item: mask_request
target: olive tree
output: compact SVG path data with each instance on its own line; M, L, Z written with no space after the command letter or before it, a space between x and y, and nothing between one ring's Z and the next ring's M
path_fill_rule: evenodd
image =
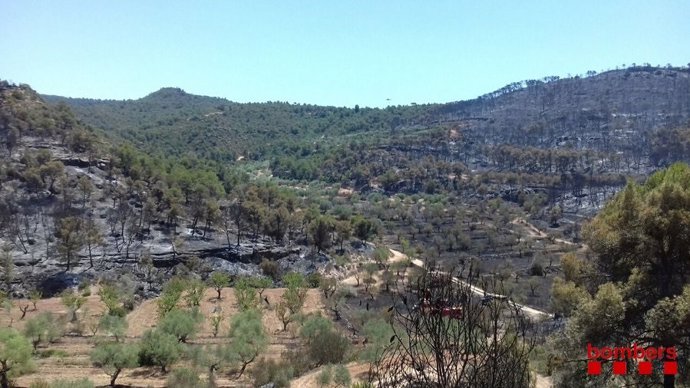
M28 340L17 331L11 328L0 328L0 387L5 388L10 388L9 378L15 375L21 374L28 370L32 367L32 347Z
M117 379L123 369L136 367L138 364L138 348L134 345L114 342L116 343L103 343L96 345L90 355L93 365L102 368L111 377L110 386L114 388Z
M231 340L229 349L232 359L241 366L237 377L241 377L248 365L256 360L256 358L268 347L268 337L262 323L260 312L254 309L250 309L239 313L233 316L229 336Z

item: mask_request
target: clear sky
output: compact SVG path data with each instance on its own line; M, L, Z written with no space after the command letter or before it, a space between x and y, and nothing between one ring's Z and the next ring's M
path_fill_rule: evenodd
M164 86L178 86L191 93L223 97L240 102L288 101L341 106L379 106L452 101L472 98L516 81L554 75L582 74L588 70L598 71L636 63L687 65L690 61L690 1L653 0L499 1L381 1L314 0L188 1L103 0L59 1L0 0L0 78L29 84L41 93L78 97L118 99L140 98Z

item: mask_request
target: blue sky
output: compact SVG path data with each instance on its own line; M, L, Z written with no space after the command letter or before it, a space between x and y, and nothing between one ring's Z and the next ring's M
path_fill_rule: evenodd
M582 74L588 70L598 71L636 63L687 65L690 61L690 1L651 0L647 1L344 1L127 1L123 0L45 1L0 0L0 78L29 84L41 93L80 97L118 99L139 98L164 86L178 86L191 93L223 97L240 102L282 101L342 106L379 106L452 101L472 98L516 81L554 75Z

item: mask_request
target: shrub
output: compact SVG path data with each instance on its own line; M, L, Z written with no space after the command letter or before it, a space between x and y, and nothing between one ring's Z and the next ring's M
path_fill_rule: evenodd
M264 275L269 277L275 281L279 278L279 269L278 264L274 261L266 259L263 259L260 265L261 270Z
M324 387L330 384L332 380L332 366L327 364L317 376L317 383L320 387Z
M530 275L535 276L544 276L544 270L543 266L540 262L536 261L534 262L533 262L530 268Z
M254 386L259 387L270 384L272 383L275 388L282 388L290 386L290 381L294 376L294 370L288 361L277 362L273 360L260 359L257 363L254 368L250 371L250 375L254 382Z
M158 327L161 331L175 336L179 342L185 342L198 332L199 326L203 319L203 317L197 309L190 311L175 309L166 314L164 318L160 322Z
M314 315L306 319L300 330L300 336L304 339L306 343L311 343L317 335L326 332L330 331L334 328L332 322L328 319L320 315Z
M346 388L350 386L351 380L351 376L349 371L343 364L339 364L334 367L333 374L333 381L337 386Z
M308 288L318 288L321 283L322 274L316 273L317 272L309 274L306 278L306 284Z
M174 335L157 330L149 330L143 334L140 344L140 350L138 356L140 365L160 366L162 372L166 373L168 367L177 361L181 356L183 350L182 346Z
M350 388L374 388L374 386L372 383L366 382L356 382L351 385Z
M172 372L168 377L166 381L168 388L198 388L207 387L207 384L203 383L196 371L186 368L181 368Z
M330 330L326 331L319 331L312 339L308 346L308 351L310 359L317 365L332 364L337 364L343 362L346 358L350 344L349 340L343 336L338 332L334 330Z

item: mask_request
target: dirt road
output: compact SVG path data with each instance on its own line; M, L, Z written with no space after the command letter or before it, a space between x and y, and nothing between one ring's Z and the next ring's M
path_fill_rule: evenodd
M479 287L470 284L454 276L452 279L453 283L469 286L472 292L477 295L483 297L488 296L499 299L504 299L533 319L540 319L550 318L554 317L551 313L528 306L517 303L509 299L507 296L488 292ZM401 252L389 248L392 254L391 259L400 260L408 257ZM423 261L419 259L411 259L411 263L416 266L422 268L425 266Z

